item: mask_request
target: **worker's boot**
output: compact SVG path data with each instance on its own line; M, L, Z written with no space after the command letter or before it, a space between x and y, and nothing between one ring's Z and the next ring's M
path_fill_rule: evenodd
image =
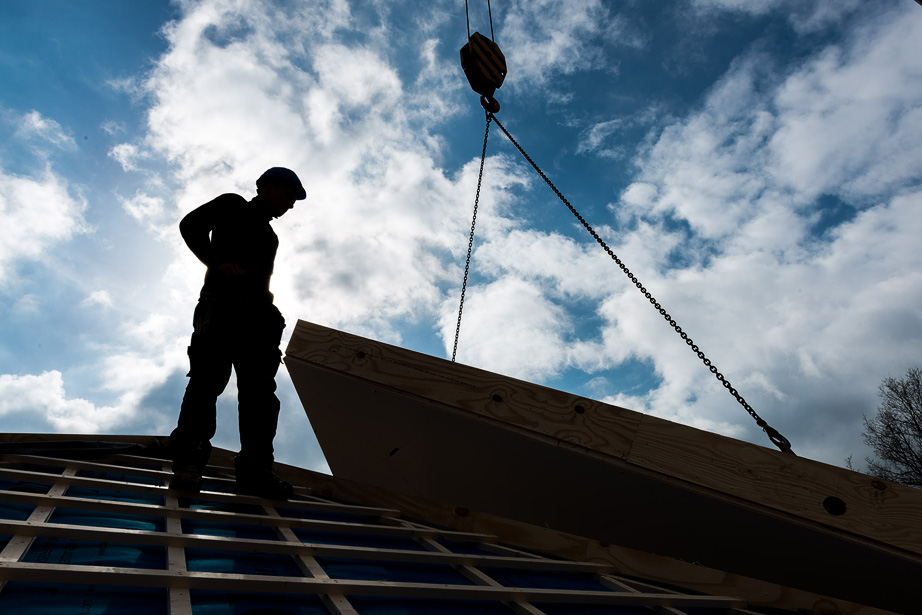
M210 455L210 444L206 442L198 442L191 444L177 444L171 436L171 443L173 459L173 475L169 483L169 489L190 492L200 492L202 485L202 473Z
M198 468L190 466L179 468L174 466L173 475L169 484L169 489L196 493L200 491L202 486L202 473Z
M266 464L253 465L242 463L239 456L235 457L236 481L235 492L239 495L250 495L268 499L281 500L290 499L293 495L293 485L277 476L272 471L272 463Z

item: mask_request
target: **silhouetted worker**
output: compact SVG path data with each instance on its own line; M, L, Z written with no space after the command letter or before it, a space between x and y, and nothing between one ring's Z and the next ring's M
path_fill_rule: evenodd
M270 226L271 219L280 217L293 207L295 201L307 198L297 174L287 168L275 167L267 170L256 182L257 194L250 202L235 194L224 194L188 213L180 222L180 231L188 247L208 268L194 316L194 328L189 349L190 365L189 380L182 403L177 426L169 438L174 462L170 488L195 492L201 488L203 471L211 452L210 440L216 433L216 400L226 387L233 367L237 375L240 452L235 458L237 493L276 499L288 499L293 493L292 485L273 474L273 441L276 434L280 404L275 392L275 377L281 361L280 342L285 323L269 289L279 239Z

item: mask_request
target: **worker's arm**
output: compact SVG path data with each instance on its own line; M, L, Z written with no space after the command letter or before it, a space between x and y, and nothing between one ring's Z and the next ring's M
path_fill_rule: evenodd
M227 276L243 275L244 271L240 266L234 263L215 263L212 254L210 235L222 213L220 198L200 206L186 215L181 221L179 226L181 235L192 253L214 273Z
M213 227L214 213L210 207L213 202L201 206L186 215L181 221L179 226L181 234L187 246L204 265L210 266L211 247L210 238L210 233Z

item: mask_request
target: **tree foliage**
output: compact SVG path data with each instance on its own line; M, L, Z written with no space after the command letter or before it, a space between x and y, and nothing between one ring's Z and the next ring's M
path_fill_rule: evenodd
M866 458L869 473L884 479L922 488L922 368L910 368L902 378L885 377L878 388L882 400L873 418L864 417L865 431L862 438L874 451L877 459Z

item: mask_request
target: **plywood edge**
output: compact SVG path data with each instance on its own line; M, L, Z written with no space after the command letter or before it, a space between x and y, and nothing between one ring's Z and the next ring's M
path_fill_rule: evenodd
M510 425L514 425L557 440L599 451L614 457L626 458L643 415L633 411L476 368L415 352L303 321L298 321L286 351L288 356L408 392L421 397Z
M668 481L699 487L709 494L764 509L864 541L915 559L922 553L922 491L874 479L858 473L668 421L615 406L393 346L304 321L298 321L287 349L287 356L394 389L550 440L558 445L635 468L638 472L658 474ZM836 514L839 500L845 507L844 514Z

